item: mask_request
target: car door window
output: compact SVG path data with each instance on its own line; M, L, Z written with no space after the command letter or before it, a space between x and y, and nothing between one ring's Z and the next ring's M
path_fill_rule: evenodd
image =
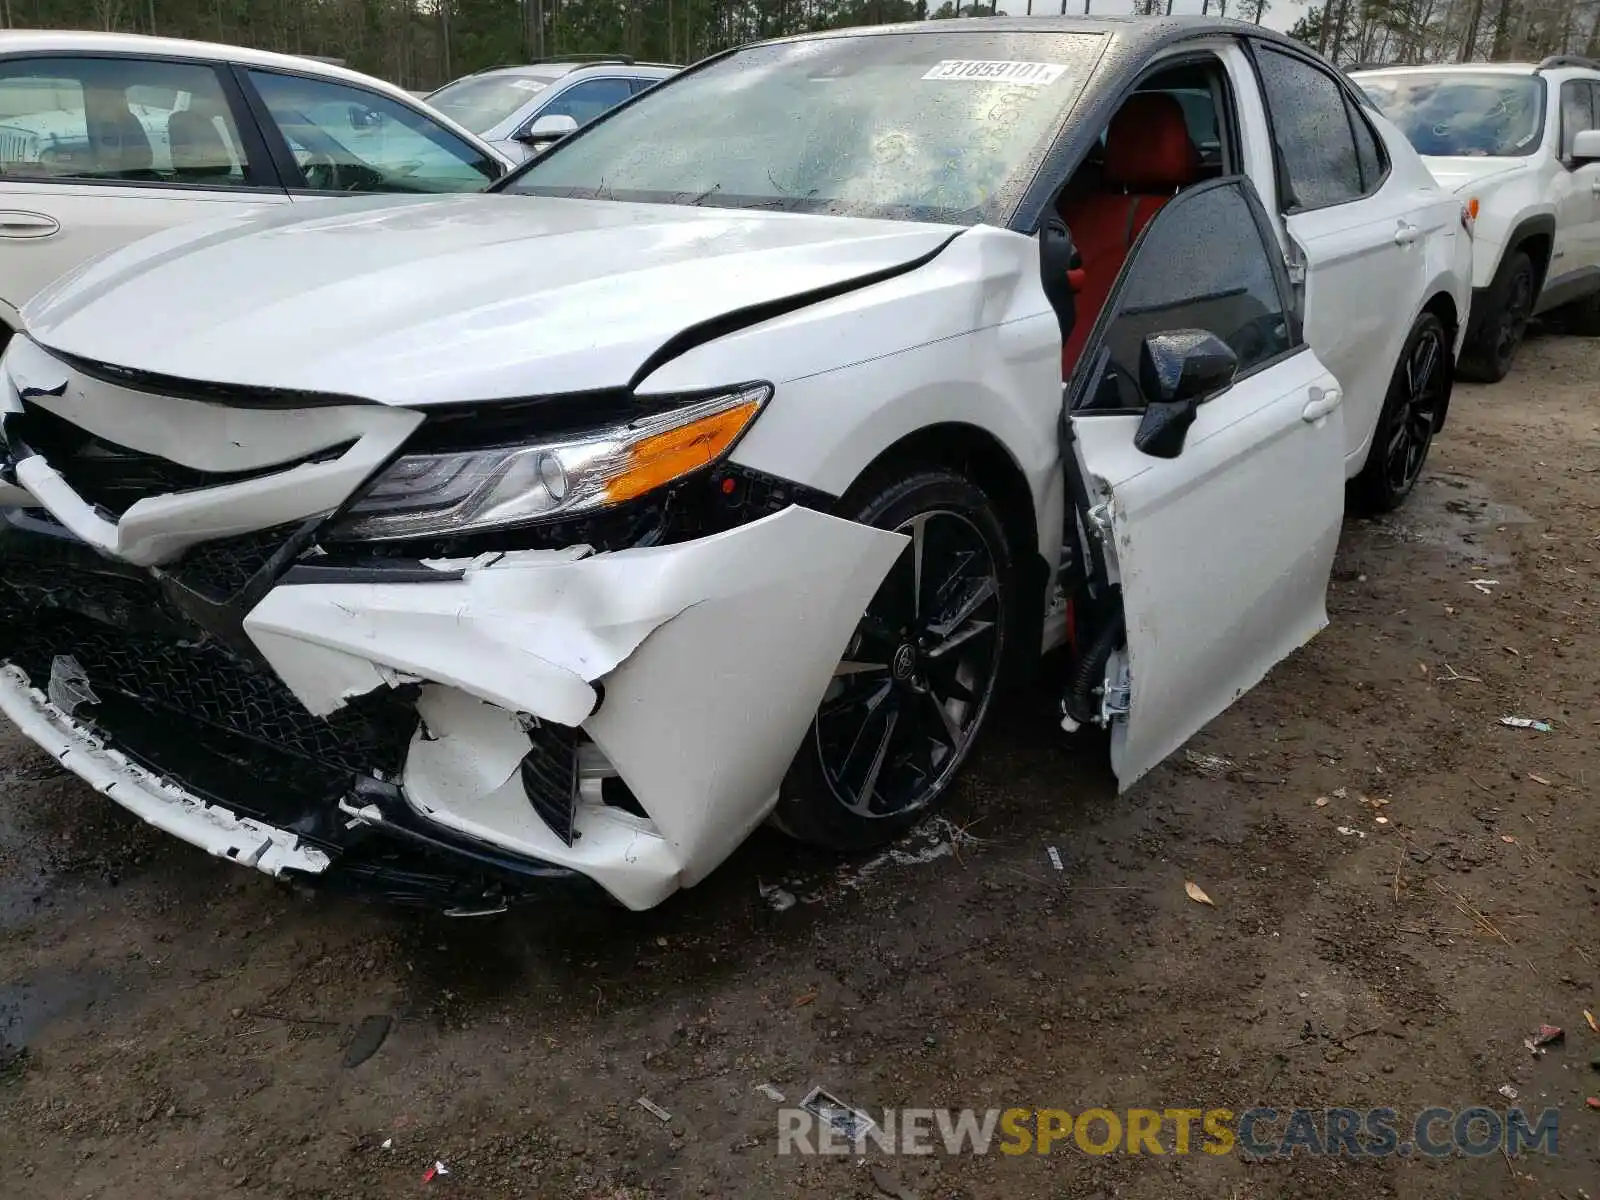
M1568 81L1562 84L1560 93L1562 144L1561 153L1563 159L1569 159L1572 153L1574 140L1578 132L1596 127L1591 85L1585 81Z
M1377 191L1388 174L1389 163L1378 136L1358 105L1346 96L1347 115L1354 135L1361 178L1363 194L1370 195Z
M1256 55L1276 149L1286 177L1280 181L1280 202L1287 212L1303 211L1351 201L1364 195L1360 159L1343 88L1332 75L1300 58L1259 46Z
M648 89L658 83L663 81L658 78L652 77L636 77L629 81L631 92L634 94L638 94Z
M0 62L0 175L8 179L73 180L191 186L242 186L253 181L244 146L217 71L209 66L155 60L51 57Z
M574 84L555 97L539 111L539 116L560 115L571 116L580 127L632 96L632 89L628 80L617 78L587 79Z
M382 192L433 193L479 190L499 174L497 166L477 148L417 110L387 96L343 84L280 73L253 70L248 73L276 126L283 136L307 186L315 190L364 193Z
M1242 180L1234 178L1201 185L1178 196L1155 217L1133 250L1129 267L1109 305L1110 317L1093 358L1080 410L1124 412L1143 409L1147 401L1139 386L1141 346L1147 336L1182 330L1204 330L1226 342L1239 359L1238 374L1241 378L1295 347L1300 342L1265 234Z

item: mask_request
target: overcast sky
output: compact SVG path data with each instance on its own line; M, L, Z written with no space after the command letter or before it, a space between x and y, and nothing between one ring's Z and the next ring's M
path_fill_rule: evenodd
M1284 31L1303 15L1306 6L1303 0L1272 0L1263 20L1263 25ZM1091 0L1091 14L1119 15L1132 12L1132 0ZM1059 15L1062 0L1033 0L1033 15ZM1027 15L1027 0L1000 0L999 9L1013 16ZM1173 13L1201 13L1202 0L1174 0ZM1083 0L1066 0L1068 14L1082 14ZM1230 0L1229 8L1237 14L1238 0Z

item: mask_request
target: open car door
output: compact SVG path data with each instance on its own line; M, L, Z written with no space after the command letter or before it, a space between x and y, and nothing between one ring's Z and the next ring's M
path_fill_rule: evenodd
M1120 586L1127 642L1109 665L1104 704L1112 735L1112 765L1124 790L1327 624L1325 595L1343 513L1344 443L1339 385L1299 335L1286 277L1259 199L1247 179L1232 176L1182 191L1154 217L1135 244L1090 338L1068 393L1071 443L1091 501L1090 525L1100 531L1111 584Z

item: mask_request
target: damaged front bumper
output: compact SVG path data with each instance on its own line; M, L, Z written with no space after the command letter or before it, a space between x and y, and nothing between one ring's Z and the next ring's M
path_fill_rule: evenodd
M302 556L243 614L238 637L219 639L193 629L194 591L177 612L171 598L191 560L153 571L111 561L41 513L10 509L0 539L0 709L64 765L143 819L210 852L273 874L347 883L395 899L481 912L556 878L591 882L631 909L644 909L706 876L765 818L859 616L904 545L906 538L797 506L718 534L665 546L607 552L532 550L421 565L330 568ZM272 538L266 547L230 549L273 564Z

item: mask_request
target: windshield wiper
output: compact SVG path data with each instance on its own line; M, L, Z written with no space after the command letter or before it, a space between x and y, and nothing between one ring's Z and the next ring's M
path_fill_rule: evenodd
M697 206L706 199L721 189L722 185L719 181L687 202L689 206Z

